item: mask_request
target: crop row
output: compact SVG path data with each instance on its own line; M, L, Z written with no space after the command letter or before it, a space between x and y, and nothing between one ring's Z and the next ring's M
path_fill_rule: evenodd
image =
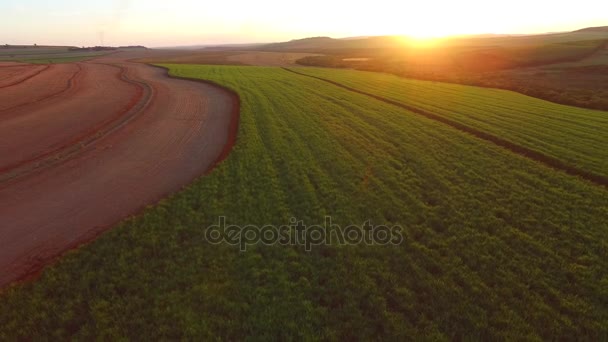
M38 282L11 289L0 298L0 338L31 336L154 339L199 338L241 339L250 335L263 339L422 339L509 339L596 338L608 334L608 265L607 250L608 200L605 190L489 144L445 125L375 99L276 68L168 65L173 75L210 80L237 91L241 99L241 118L236 148L217 169L174 196L116 228L46 271ZM319 246L307 253L302 246L253 246L244 253L229 245L214 245L205 241L203 230L224 215L230 224L285 225L293 216L309 224L322 224L328 214L337 225L361 224L368 220L375 224L396 224L403 227L405 241L399 246Z
M555 104L508 91L442 83L407 79L385 74L345 70L334 70L314 68L297 68L296 71L309 75L324 78L366 92L433 113L512 142L564 162L575 167L603 176L608 176L608 112L585 109Z

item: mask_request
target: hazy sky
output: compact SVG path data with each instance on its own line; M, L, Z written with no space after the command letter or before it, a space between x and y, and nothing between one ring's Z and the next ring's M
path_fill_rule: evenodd
M438 0L409 1L399 0L346 1L314 0L297 1L255 0L248 1L234 0L215 1L197 0L112 0L98 1L76 0L0 0L0 43L4 44L111 45L141 44L151 46L280 41L311 36L328 36L337 37L399 34L427 37L454 34L489 33L535 33L572 30L589 26L608 26L608 0L511 0L507 1L473 0L442 1Z

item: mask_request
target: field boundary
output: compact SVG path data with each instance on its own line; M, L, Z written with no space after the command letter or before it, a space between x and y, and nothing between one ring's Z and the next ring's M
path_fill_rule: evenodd
M145 64L149 66L162 69L166 71L166 77L204 83L221 89L231 96L233 103L233 108L230 119L228 139L224 145L220 154L207 170L177 190L168 192L158 197L148 204L142 205L127 216L123 217L118 221L110 225L98 226L91 230L83 234L82 238L68 245L59 253L49 258L31 260L31 264L27 264L27 271L11 282L4 284L0 284L0 295L3 295L11 289L15 288L20 285L35 281L42 273L46 269L55 264L68 254L78 250L90 244L114 227L128 219L142 215L149 208L158 205L161 200L169 200L174 196L188 187L196 180L208 175L223 161L228 157L234 146L239 127L241 102L237 93L231 89L211 81L200 79L175 76L171 75L168 68L156 65ZM104 63L99 64L111 65L125 70L127 68L116 64ZM144 104L146 105L153 100L153 92ZM60 163L68 159L61 159L52 164L53 165ZM122 127L126 122L124 124L114 128L112 132ZM146 82L141 83L151 88ZM2 183L1 174L0 176L0 183ZM73 150L71 155L77 152ZM128 80L132 82L139 82L132 80ZM125 73L123 76L128 79ZM29 172L35 172L37 169Z
M229 94L232 99L233 108L228 130L228 140L224 146L220 154L208 171L207 174L217 167L217 165L227 158L236 143L238 133L240 118L241 99L236 91L218 83L208 80L197 78L172 75L169 68L161 65L151 64L146 64L152 67L161 69L165 71L167 77L189 81L197 82L213 86L221 89Z
M490 142L498 146L506 149L514 153L545 165L557 170L562 171L570 175L576 176L598 185L608 188L608 177L583 170L568 164L558 159L551 157L532 149L517 144L499 137L458 122L454 121L442 116L434 114L416 107L407 105L393 100L344 85L344 84L320 77L306 74L282 66L283 70L299 75L319 80L358 94L364 95L375 99L407 110L432 120L440 122L458 130L472 135L483 140Z

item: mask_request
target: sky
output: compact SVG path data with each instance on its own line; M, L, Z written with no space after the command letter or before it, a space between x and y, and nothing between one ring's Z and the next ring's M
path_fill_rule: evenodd
M150 47L232 43L273 42L316 36L330 36L335 38L378 35L406 35L422 38L467 34L515 34L569 31L591 26L608 26L608 0L557 1L553 0L517 0L503 1L481 0L433 0L411 1L405 0L341 1L319 0L294 1L260 0L222 0L218 1L196 0L86 0L0 0L0 44L74 45L79 46L108 45L144 45Z

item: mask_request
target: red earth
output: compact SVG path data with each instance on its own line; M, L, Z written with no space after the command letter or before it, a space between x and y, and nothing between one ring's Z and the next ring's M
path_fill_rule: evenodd
M207 172L228 153L234 143L238 126L239 100L234 93L210 84L167 77L167 70L128 61L138 56L131 53L119 53L82 63L41 66L0 63L0 287L33 275L66 251L89 241L124 218L137 213L143 208L176 191Z

